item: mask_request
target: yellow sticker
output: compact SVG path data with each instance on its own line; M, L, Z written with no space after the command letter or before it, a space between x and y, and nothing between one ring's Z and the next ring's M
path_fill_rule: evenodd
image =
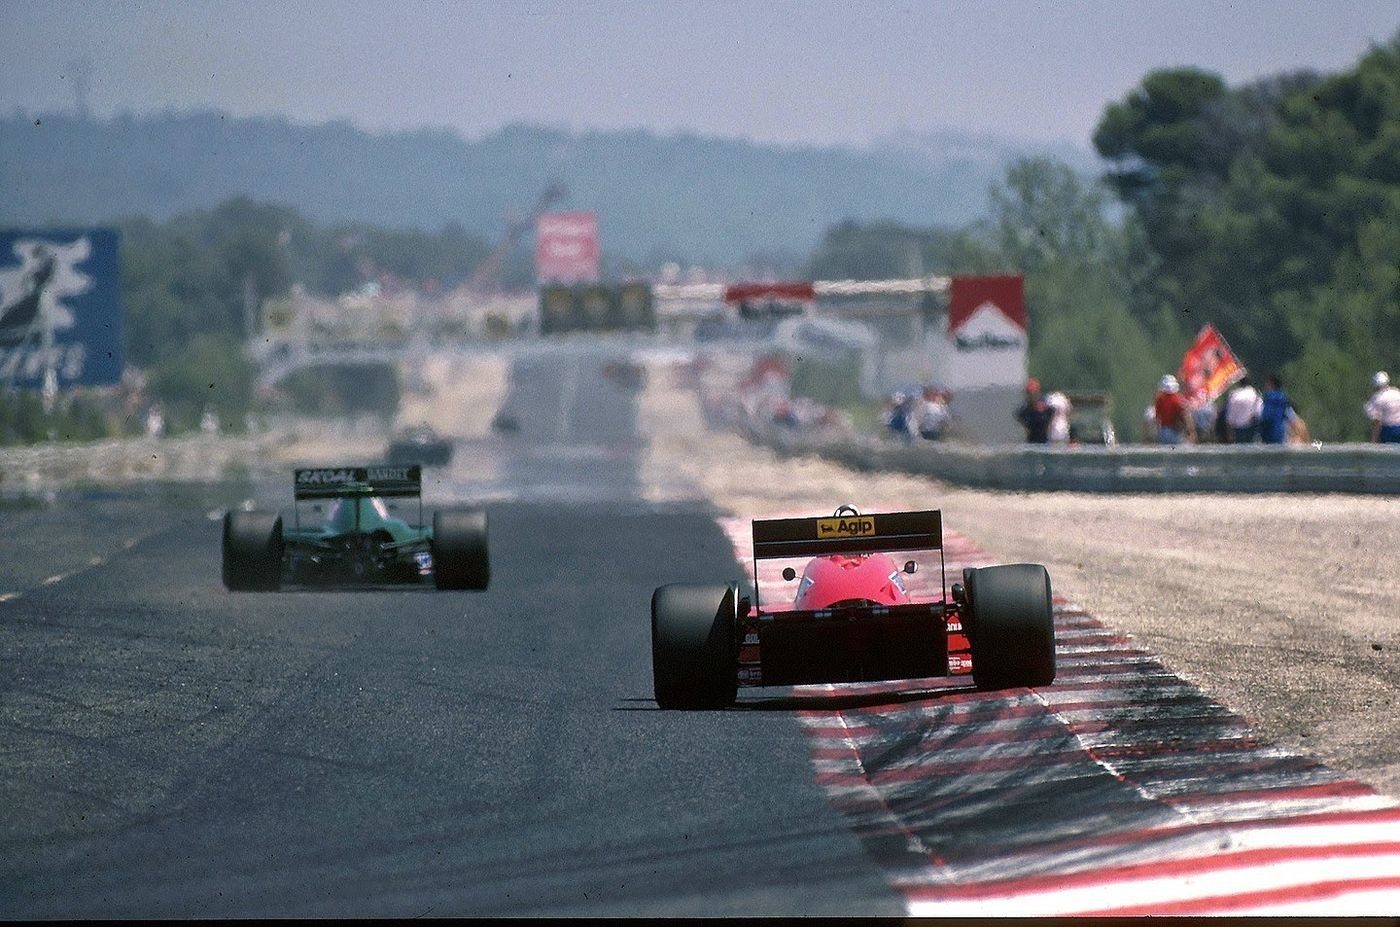
M817 527L818 539L830 539L846 537L858 537L875 535L875 527L874 518L869 516L854 516L850 517L824 518L817 520Z

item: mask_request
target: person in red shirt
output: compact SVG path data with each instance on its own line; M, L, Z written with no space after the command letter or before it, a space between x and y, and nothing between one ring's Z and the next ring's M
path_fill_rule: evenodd
M1154 408L1158 431L1158 444L1173 445L1182 443L1184 438L1189 444L1195 442L1195 428L1193 419L1188 406L1181 394L1177 379L1169 374L1162 377L1154 403Z

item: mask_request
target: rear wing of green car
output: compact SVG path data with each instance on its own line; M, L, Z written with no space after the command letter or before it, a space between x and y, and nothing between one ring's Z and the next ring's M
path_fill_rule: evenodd
M398 498L409 497L418 499L418 526L423 524L421 465L413 464L399 466L387 465L348 467L300 468L294 469L294 525L300 531L300 502L307 500L320 500L359 497ZM359 525L359 507L356 505L356 527Z
M296 501L311 499L325 499L367 495L383 497L422 497L421 466L414 464L401 466L299 468L294 471L294 497Z

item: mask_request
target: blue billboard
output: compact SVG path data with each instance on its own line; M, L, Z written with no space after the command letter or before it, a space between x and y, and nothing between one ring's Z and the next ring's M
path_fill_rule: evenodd
M0 388L10 385L20 388L40 388L49 374L58 387L116 385L123 371L123 310L120 291L119 232L110 228L45 230L0 230Z

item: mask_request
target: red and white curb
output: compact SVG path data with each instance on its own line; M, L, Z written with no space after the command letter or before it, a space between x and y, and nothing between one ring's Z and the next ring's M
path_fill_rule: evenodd
M984 694L967 688L968 679L792 688L811 747L816 777L916 916L1228 914L1393 915L1400 910L1400 803L1297 752L1262 741L1245 720L1163 666L1156 657L1071 604L1057 599L1055 613L1059 670L1054 686ZM951 532L944 537L949 577L991 561L973 544ZM750 522L724 517L720 521L744 567L752 569Z

